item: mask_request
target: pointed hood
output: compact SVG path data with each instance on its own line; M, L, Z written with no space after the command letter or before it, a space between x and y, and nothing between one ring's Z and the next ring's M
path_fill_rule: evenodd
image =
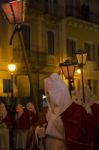
M49 109L51 110L49 111L53 111L54 109L54 113L58 115L59 115L67 109L72 103L72 102L68 88L68 87L60 77L57 73L53 73L53 74L44 80L44 84L45 92L48 97L47 100Z

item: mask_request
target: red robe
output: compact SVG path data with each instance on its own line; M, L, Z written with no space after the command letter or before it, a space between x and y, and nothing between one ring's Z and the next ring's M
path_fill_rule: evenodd
M26 143L27 149L29 149L33 147L34 149L35 143L32 141L34 141L35 131L35 129L38 123L37 117L35 113L27 110L26 109L25 113L27 117L27 125L29 130L27 140L27 145ZM36 149L36 148L35 147L35 149Z
M8 112L7 115L2 119L2 123L5 123L9 129L10 127L11 129L12 124L11 123L10 114Z
M16 117L17 113L13 118L13 129L20 129L24 130L29 129L29 126L28 117L26 113L24 113L18 118Z
M38 122L37 117L37 115L33 112L26 110L25 113L26 117L27 115L27 120L28 128L34 127L37 126Z
M13 144L13 148L16 149L26 149L27 144L26 146L28 133L29 127L29 121L28 116L24 111L23 114L18 118L17 114L16 112L13 118L13 140L14 138Z
M86 142L87 146L86 144L86 150L95 150L94 141L95 130L97 125L97 124L96 120L93 114L87 114L86 122L87 132L87 137Z
M86 127L86 112L84 108L80 105L76 103L73 102L61 115L62 120L64 125L66 138L66 143L68 144L69 150L85 150L86 148L86 136L87 138L86 134L87 136Z
M92 112L94 116L96 119L97 123L99 123L99 103L94 103L91 107Z
M97 103L98 102L94 103L95 104L91 105L91 109L94 117L96 120L96 126L94 134L94 140L95 150L98 150L99 148L99 102Z

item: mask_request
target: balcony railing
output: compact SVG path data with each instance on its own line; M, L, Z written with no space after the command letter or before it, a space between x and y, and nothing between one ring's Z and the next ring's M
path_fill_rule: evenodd
M30 58L29 56L30 60L30 64L31 63L35 65L44 66L46 65L47 54L43 52L33 51L30 52Z
M27 50L27 55L29 59L30 64L35 65L33 66L37 65L42 66L46 65L47 54L43 52L33 51L35 50ZM21 63L24 62L23 56L22 52L20 48L17 47L13 49L13 55L14 61Z
M29 2L27 2L27 8L26 6L27 10L27 13L31 12L30 13L32 12L30 11L34 12L35 11L37 13L41 13L46 14L57 17L64 17L65 16L65 12L63 7L58 4L50 4L45 0L46 1L42 0L29 0Z
M90 22L97 24L99 23L99 14L97 14L93 12L88 8L85 10L84 8L80 7L76 7L75 5L75 7L72 5L68 5L70 6L66 6L66 16L69 17L67 16L73 17L84 20Z
M60 58L59 56L49 55L45 52L41 51L38 51L38 49L32 48L31 50L27 50L27 54L30 66L31 66L31 68L35 70L35 69L39 69L39 70L45 67L46 66L54 66L54 67L58 65L59 63L59 58ZM24 66L24 59L21 49L17 47L16 46L13 50L13 58L15 62L20 64Z

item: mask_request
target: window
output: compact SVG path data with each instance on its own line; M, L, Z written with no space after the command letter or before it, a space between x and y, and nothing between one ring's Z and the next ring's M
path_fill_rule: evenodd
M92 80L88 79L88 85L90 89L91 90L92 90L91 81Z
M30 26L26 25L22 25L22 32L24 44L27 51L30 50Z
M44 3L45 7L44 8L47 13L49 10L49 1L48 0L44 0Z
M97 60L99 60L99 44L97 47Z
M91 43L86 43L88 42L84 43L84 47L87 52L87 60L92 61L96 61L96 54L95 50L96 52L95 45Z
M87 60L91 60L91 56L89 55L91 55L90 50L90 44L86 43L85 42L84 47L87 52Z
M76 45L76 41L71 39L67 39L67 56L69 57L73 57L75 55Z
M53 0L53 9L54 13L57 13L58 1L59 0Z
M6 93L11 92L13 89L13 87L11 79L3 79L3 92Z
M93 95L98 95L98 84L97 80L93 80Z
M87 82L90 89L91 90L93 95L98 95L98 84L97 80L89 79L88 78Z
M48 54L53 55L54 53L54 32L53 31L49 31L47 32L48 42Z

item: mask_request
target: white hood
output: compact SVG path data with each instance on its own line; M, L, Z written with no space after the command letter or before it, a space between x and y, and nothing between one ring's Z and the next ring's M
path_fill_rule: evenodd
M69 91L68 87L60 77L57 73L53 73L52 75L44 80L45 93L47 93L48 91L49 97L48 101L47 99L49 109L52 110L51 106L52 107L53 105L54 109L54 113L58 115L59 115L65 111L67 107L68 108L72 103L72 102Z
M46 118L47 118L48 124L46 131L46 135L47 133L48 135L62 139L66 138L65 137L65 134L62 120L61 119L60 114L62 114L72 103L72 102L68 88L68 87L60 77L57 73L53 73L52 75L44 80L45 91L46 95L48 92L48 99L47 97L48 106L48 110Z

